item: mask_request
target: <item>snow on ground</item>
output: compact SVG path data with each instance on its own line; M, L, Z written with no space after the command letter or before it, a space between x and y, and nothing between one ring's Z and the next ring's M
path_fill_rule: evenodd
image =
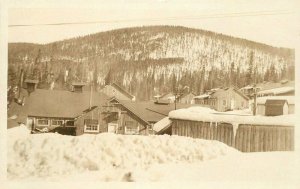
M249 115L242 115L244 114L239 115L227 113L219 112L217 112L209 108L203 107L190 107L190 108L171 111L169 114L169 118L187 120L199 121L212 122L221 122L232 123L233 125L238 124L246 124L269 125L293 126L295 125L295 115L293 114L278 116L267 116L255 115L257 116Z
M168 181L173 182L190 181L235 183L240 182L246 182L254 184L263 183L277 183L286 186L296 186L299 184L298 177L298 158L295 152L276 152L242 153L217 141L210 141L199 139L195 139L177 136L150 136L116 135L111 133L107 133L95 135L84 135L75 137L56 134L39 134L31 135L25 126L20 126L8 130L8 179L11 181L59 181L63 182L100 181Z
M17 179L36 180L83 180L118 181L159 180L165 178L165 174L169 174L162 165L168 164L173 166L179 163L188 164L199 163L219 158L226 155L233 154L239 155L241 153L221 142L167 135L159 136L148 136L118 135L110 133L106 133L95 135L69 136L65 136L53 133L31 135L24 125L8 130L8 163L7 168L8 179L13 180ZM154 168L162 166L162 170Z

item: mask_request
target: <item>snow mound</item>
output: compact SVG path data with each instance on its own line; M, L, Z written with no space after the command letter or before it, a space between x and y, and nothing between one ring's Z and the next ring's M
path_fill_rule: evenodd
M8 167L7 171L9 179L37 179L62 178L61 176L81 174L85 174L89 172L102 172L104 176L97 179L106 181L109 180L123 180L130 181L131 171L137 169L142 170L146 170L151 166L170 163L190 163L201 162L229 154L239 154L240 152L218 141L212 141L175 136L162 135L148 136L118 135L110 133L106 133L95 135L69 136L65 136L57 134L42 134L28 135L21 137L10 137L17 132L9 132L8 149Z

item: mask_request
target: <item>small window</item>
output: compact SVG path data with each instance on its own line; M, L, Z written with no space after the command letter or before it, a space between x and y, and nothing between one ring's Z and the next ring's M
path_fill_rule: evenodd
M134 126L130 125L132 126L125 126L125 134L138 134L138 130L139 130L137 126Z
M92 119L85 119L84 123L85 122L84 132L99 132L99 127L98 120Z
M49 120L47 119L38 119L37 121L37 125L40 126L49 126Z
M52 120L52 126L62 126L63 125L63 121L61 120Z
M226 100L223 100L223 105L226 106Z

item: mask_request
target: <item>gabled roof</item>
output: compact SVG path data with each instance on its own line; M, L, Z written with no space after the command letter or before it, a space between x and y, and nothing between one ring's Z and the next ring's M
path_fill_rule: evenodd
M131 99L135 98L135 96L134 96L121 87L117 84L115 83L114 83L110 84L110 85L115 88L120 92L126 96Z
M288 103L287 100L277 100L271 99L273 100L269 99L268 100L267 99L265 104L266 106L269 105L278 106L282 106L286 103Z
M295 96L267 96L263 97L258 97L256 101L258 105L259 104L265 104L267 100L287 100L287 101L289 105L293 104L294 106L295 102Z
M173 104L154 104L156 103L150 101L136 102L121 100L119 100L120 105L121 105L138 117L146 124L148 124L152 122L157 122L165 117L167 117L170 111L175 110L175 105ZM176 104L177 109L185 108L193 106L194 105L188 104L182 104L178 103L180 104Z
M224 91L232 90L238 94L246 100L249 100L249 98L237 89L233 87L229 87L231 88L219 89L213 93L212 92L212 97L214 97L221 93L226 92Z
M70 91L56 90L50 90L38 89L32 93L27 97L25 99L25 105L19 107L19 116L26 116L53 117L70 118L74 118L82 114L85 110L89 108L90 104L90 92L75 93ZM92 95L92 99L91 106L100 106L106 102L109 97L101 93L93 92ZM13 112L9 113L13 115Z

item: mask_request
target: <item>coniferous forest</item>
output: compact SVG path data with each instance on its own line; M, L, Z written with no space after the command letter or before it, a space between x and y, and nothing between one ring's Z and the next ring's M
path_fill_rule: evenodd
M128 28L108 31L46 44L8 43L8 86L16 86L26 79L39 79L38 88L61 90L68 90L73 81L82 81L99 89L107 83L116 82L134 95L140 100L149 100L156 94L161 94L172 91L172 86L176 80L176 85L188 86L193 93L200 94L209 88L234 86L239 88L251 84L266 81L278 82L283 79L294 80L294 49L273 47L268 45L207 31L177 26L149 26L145 27Z

